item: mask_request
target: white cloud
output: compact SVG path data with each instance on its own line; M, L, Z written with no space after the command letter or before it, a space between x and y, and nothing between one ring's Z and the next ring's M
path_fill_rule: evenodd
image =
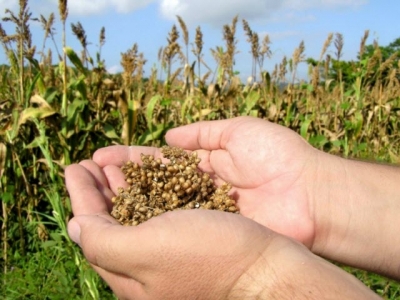
M0 0L0 17L2 17L6 15L4 14L6 9L9 9L13 11L18 7L18 0Z
M286 10L304 11L310 9L332 9L355 8L368 3L368 0L355 0L351 1L345 0L309 0L305 1L297 0L284 0L280 1L272 0L249 0L245 1L241 0L161 0L160 7L162 15L168 19L176 20L176 15L179 15L187 22L191 24L195 23L215 23L213 24L228 23L237 13L242 18L249 20L271 20L276 14Z
M350 0L352 1L346 0L310 0L306 1L294 0L285 0L285 5L284 3L285 8L292 9L302 10L311 9L335 9L352 8L356 8L363 5L367 4L370 0Z
M204 22L217 24L230 22L235 15L239 15L241 18L250 19L266 17L273 11L278 9L282 6L282 2L270 0L269 1L261 0L248 0L246 1L240 0L170 0L161 0L160 9L165 18L176 20L176 15L180 15L184 20L190 24L195 24Z
M156 1L157 0L86 0L70 0L67 2L70 15L75 15L82 16L106 13L112 11L120 13L128 13L146 6L147 5ZM28 7L32 8L35 12L44 13L57 11L58 7L58 0L36 0L34 1L28 1ZM6 8L13 10L18 9L18 4L19 0L0 0L0 16L3 15Z
M115 74L122 71L121 65L114 65L107 68L108 73L113 74Z
M105 13L109 11L115 11L119 13L128 13L141 8L155 1L153 0L137 0L133 1L129 0L69 0L68 3L69 13L76 15L89 15Z

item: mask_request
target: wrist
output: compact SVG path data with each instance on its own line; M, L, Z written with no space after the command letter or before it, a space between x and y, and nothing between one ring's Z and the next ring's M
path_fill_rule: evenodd
M397 234L400 224L398 216L400 212L400 201L398 185L400 181L400 169L392 166L385 165L341 158L320 152L320 161L315 181L314 203L315 215L315 239L311 249L314 253L345 264L386 275L390 277L400 278L399 270L400 262L398 254L400 250L400 239Z
M260 255L260 257L238 280L228 299L331 299L379 299L379 297L372 292L357 279L339 268L315 255L308 250L303 244L288 238L281 236L276 236L271 242L265 252Z

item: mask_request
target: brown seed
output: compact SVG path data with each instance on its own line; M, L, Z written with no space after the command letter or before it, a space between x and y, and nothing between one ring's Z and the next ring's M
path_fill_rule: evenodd
M230 206L234 206L235 205L235 201L231 199L226 199L225 201L225 205L229 207Z
M111 214L115 219L119 219L121 216L119 212L117 211L112 211Z
M177 192L181 189L181 186L178 184L177 183L174 187L174 191Z
M179 207L180 203L180 201L173 201L171 206L173 207L171 208L175 208Z
M167 191L171 190L172 188L172 184L169 182L167 182L164 186L164 190Z
M214 205L212 201L208 201L204 206L204 208L209 209L215 208L214 207Z
M157 187L161 189L162 187L163 189L164 183L165 182L160 181L162 182L158 182L157 185Z
M235 212L239 210L234 206L230 206L228 209L229 212Z
M172 201L174 202L178 201L178 197L177 194L173 193L175 194L172 194Z
M191 186L191 182L189 180L185 181L183 184L182 182L182 187L185 189L189 188Z
M205 173L202 175L202 180L203 182L207 182L210 178L209 174Z
M144 206L140 207L138 211L142 213L147 213L148 212L148 208L146 207L142 207Z

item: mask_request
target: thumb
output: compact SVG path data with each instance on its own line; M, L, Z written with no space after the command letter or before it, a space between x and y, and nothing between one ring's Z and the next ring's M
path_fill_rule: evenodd
M141 247L136 246L134 241L141 241L146 240L146 232L139 227L128 227L122 226L114 219L109 214L86 215L77 216L71 219L68 224L68 232L71 239L81 247L84 254L89 263L104 270L133 277L130 270L139 270L143 268L144 260L152 250L150 246L146 247L141 242Z

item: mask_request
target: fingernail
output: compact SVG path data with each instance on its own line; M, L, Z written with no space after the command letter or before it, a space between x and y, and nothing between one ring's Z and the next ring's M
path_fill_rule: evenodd
M72 241L73 241L79 245L80 245L80 237L81 229L79 224L73 219L69 221L68 226L68 233Z

